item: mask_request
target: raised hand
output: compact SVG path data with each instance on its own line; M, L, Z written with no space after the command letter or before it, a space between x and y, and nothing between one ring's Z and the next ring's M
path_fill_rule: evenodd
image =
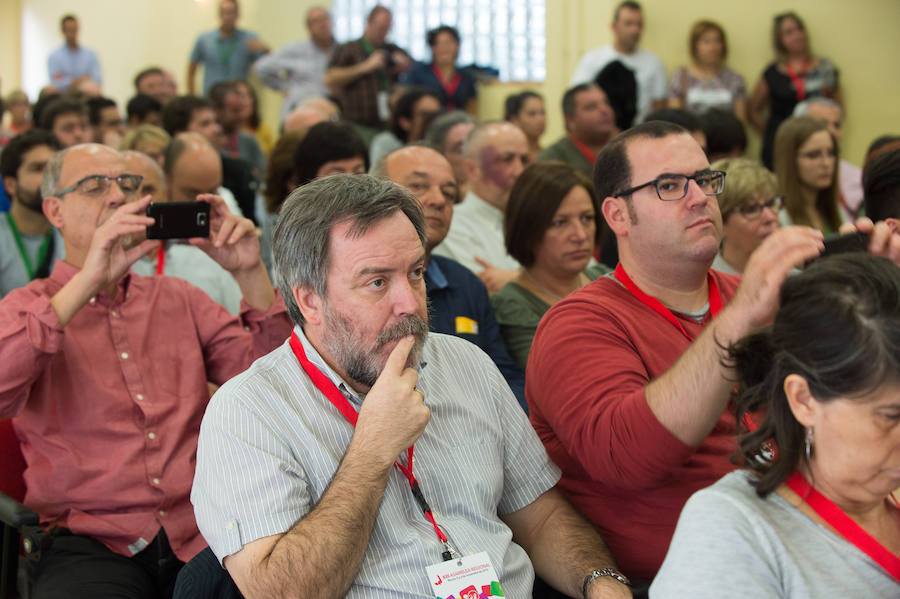
M407 365L415 340L412 335L400 340L391 352L381 373L366 397L359 414L354 440L365 445L368 451L377 454L387 465L418 439L430 419L430 410L424 403L424 395L416 388L418 373Z
M193 245L200 248L225 269L234 275L242 271L247 271L258 267L261 263L259 240L254 225L249 219L237 216L230 212L222 197L211 194L199 194L196 200L207 202L211 205L210 218L210 239L195 238L188 241Z

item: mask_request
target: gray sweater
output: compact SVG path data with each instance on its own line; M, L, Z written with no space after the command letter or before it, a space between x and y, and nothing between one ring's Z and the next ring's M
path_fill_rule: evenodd
M650 589L650 598L760 598L779 597L802 598L900 598L900 583L852 544L816 523L775 493L762 500L749 483L750 474L745 471L736 471L725 476L713 485L694 494L683 509L666 558Z

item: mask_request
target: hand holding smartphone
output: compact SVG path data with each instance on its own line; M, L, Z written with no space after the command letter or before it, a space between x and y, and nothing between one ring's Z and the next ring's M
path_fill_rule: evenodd
M210 204L206 202L184 202L152 203L147 208L147 216L154 218L155 223L147 227L146 233L147 239L176 239L209 238L210 232Z

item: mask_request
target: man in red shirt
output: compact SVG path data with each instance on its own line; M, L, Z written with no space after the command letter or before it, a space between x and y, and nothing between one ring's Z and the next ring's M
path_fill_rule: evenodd
M46 167L42 185L44 215L62 234L67 258L57 262L49 278L35 280L0 300L0 417L12 417L27 465L25 503L38 512L53 541L37 564L34 597L170 596L178 568L206 545L197 528L189 500L200 422L209 398L207 380L220 384L247 368L253 359L270 351L290 334L290 323L260 259L258 242L251 221L230 214L221 198L206 194L198 199L212 203L210 239L192 239L235 278L243 294L240 317L234 318L199 289L182 280L167 276L141 277L131 273L128 267L159 242L139 240L153 220L144 215L151 196L136 199L141 177L128 173L122 156L106 146L86 143L55 154Z
M722 236L722 221L715 196L724 188L724 174L711 171L706 156L686 130L669 123L651 122L632 128L611 141L599 154L593 175L604 217L617 239L620 261L614 276L604 277L569 296L550 310L538 327L526 373L526 391L532 422L552 458L564 471L560 485L574 502L599 528L625 573L634 580L649 582L662 563L681 509L692 492L709 485L735 467L729 460L736 449L734 416L726 409L734 377L723 361L724 347L772 320L782 280L793 267L820 254L822 234L806 227L788 227L770 236L751 258L742 278L709 270ZM878 229L884 244L886 230Z

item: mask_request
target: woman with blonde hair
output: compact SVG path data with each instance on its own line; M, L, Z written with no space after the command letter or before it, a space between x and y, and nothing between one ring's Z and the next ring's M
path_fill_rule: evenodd
M805 116L788 118L779 128L775 138L775 170L779 188L784 199L784 210L781 215L782 225L804 225L816 228L826 233L837 232L843 221L839 207L839 187L837 163L837 142L824 121Z
M120 151L129 150L134 150L145 154L153 158L162 168L164 165L165 151L171 140L170 135L164 130L156 126L148 124L143 124L133 129L129 130L123 138L118 148Z

